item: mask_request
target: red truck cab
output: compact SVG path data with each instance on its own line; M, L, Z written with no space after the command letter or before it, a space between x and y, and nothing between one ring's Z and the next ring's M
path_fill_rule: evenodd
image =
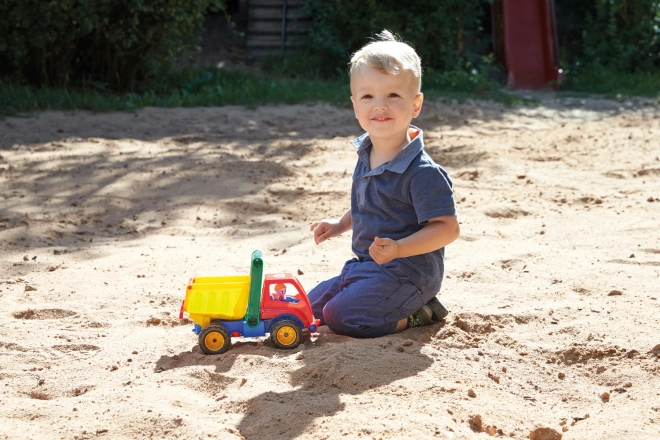
M314 332L318 324L312 315L310 303L305 291L298 280L291 273L284 273L282 274L269 274L265 275L262 293L261 308L260 316L262 320L272 319L286 313L294 315L303 323L305 327L311 327L309 331ZM285 286L286 292L283 298L277 294L279 286Z

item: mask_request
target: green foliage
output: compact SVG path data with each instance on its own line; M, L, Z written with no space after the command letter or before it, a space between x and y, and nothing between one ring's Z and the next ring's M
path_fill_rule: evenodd
M262 62L265 77L214 69L199 71L185 70L173 75L172 68L197 42L203 18L208 10L224 10L224 0L5 0L0 3L0 86L0 116L49 109L131 110L146 106L180 106L289 104L319 101L349 105L349 92L346 67L352 53L369 41L369 37L386 28L402 36L417 49L424 67L423 90L427 98L472 99L490 99L511 105L522 103L519 95L507 93L492 79L495 68L486 54L489 50L489 0L418 0L404 4L391 0L351 2L340 0L306 0L313 19L309 48L283 59L273 58ZM615 96L628 95L660 96L660 0L590 0L583 2L556 0L562 64L567 74L562 89Z
M424 86L425 90L450 90L468 93L479 93L499 88L498 84L490 80L483 74L478 73L475 68L470 72L460 70L448 71L438 71L429 67L425 72L424 81Z
M133 89L138 81L153 78L170 70L174 62L197 42L204 14L210 8L218 11L224 6L222 0L5 0L0 5L0 74L32 84L58 87L82 83L98 88Z
M621 72L657 71L660 66L660 3L656 0L596 0L594 8L587 14L583 34L583 64L600 64L614 71Z
M579 92L601 94L611 98L617 98L635 96L655 97L660 98L660 72L644 72L624 73L618 72L596 65L592 65L588 67L580 69L579 74L568 75L561 89Z
M579 74L583 69L592 70L598 67L617 72L657 72L660 68L660 0L592 0L584 2L576 2L568 0L559 0L558 5L560 44L564 62L572 73Z
M308 0L306 6L312 18L312 26L310 34L310 45L313 51L325 54L334 61L329 70L334 72L337 66L346 66L351 54L368 42L368 38L385 29L400 35L415 48L422 59L423 67L441 70L469 70L482 63L482 55L486 52L490 36L485 34L481 26L488 2L484 0L419 0L404 2L393 0L369 0L348 2L343 0Z
M309 56L302 57L308 64L312 60L319 61L321 77L337 76L336 71L343 71L352 53L368 42L368 38L386 28L402 36L415 47L421 57L424 68L423 87L426 93L429 89L467 93L480 93L497 90L498 86L488 78L498 77L487 53L491 50L489 25L491 0L420 0L404 3L391 0L348 2L341 0L307 0L307 7L312 17ZM658 84L656 72L660 71L660 0L589 0L582 2L571 0L555 0L556 4L562 67L566 73L563 89L596 91L611 93L618 83L626 90L622 93L653 95ZM292 59L273 62L269 72L281 75L302 75L311 71L318 75L319 69L300 68L305 64ZM602 81L600 85L592 81Z
M262 60L260 68L265 74L276 77L288 78L311 79L343 79L348 82L348 77L347 70L343 68L344 63L338 63L337 59L325 52L312 50L311 48L307 47L288 53L285 58L275 57L269 57Z
M176 107L235 105L254 106L268 104L292 104L321 101L336 104L349 103L350 90L346 81L318 81L298 79L275 79L241 73L215 69L198 71L187 70L169 78L167 84L161 83L158 90L149 90L139 93L116 93L93 90L58 89L46 87L35 87L0 81L0 115L10 116L27 113L34 111L54 109L63 110L84 109L96 111L131 110L147 106Z
M200 71L186 70L167 79L167 83L161 82L159 88L137 93L116 93L93 90L60 89L45 87L35 87L0 81L0 117L19 115L41 110L66 110L83 109L95 111L130 111L147 106L164 107L180 107L233 105L254 106L269 104L293 104L319 102L350 106L350 92L347 80L318 80L282 78L278 79L216 69L208 69ZM471 99L491 100L513 105L530 102L500 89L483 90L479 87L471 86L474 92L462 91L455 88L449 91L438 88L428 88L424 94L429 98L443 98L460 101ZM442 74L437 81L449 81L444 87L464 86L457 83L451 86L451 81L462 81L474 84L472 79L459 78L451 74Z

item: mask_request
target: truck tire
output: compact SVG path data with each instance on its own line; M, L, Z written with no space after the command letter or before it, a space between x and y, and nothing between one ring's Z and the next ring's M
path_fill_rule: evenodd
M294 349L300 344L302 333L302 331L298 324L291 320L282 320L273 325L270 333L271 337L271 340L275 347L282 349Z
M227 351L231 344L231 339L227 329L221 326L209 326L202 331L199 336L199 344L200 348L205 354L210 355L221 354Z

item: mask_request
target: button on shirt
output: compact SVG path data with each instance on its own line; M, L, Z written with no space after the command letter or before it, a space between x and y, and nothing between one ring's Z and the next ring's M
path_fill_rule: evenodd
M359 158L354 172L351 196L351 208L353 236L352 241L352 250L360 260L372 260L368 250L375 236L397 240L409 236L422 229L430 219L442 216L456 216L456 209L452 188L452 182L446 171L440 166L424 151L423 132L419 129L411 125L412 132L417 132L417 136L390 161L372 170L370 166L369 155L372 145L367 132L350 143L356 148ZM429 253L405 258L396 259L384 265L386 270L390 265L394 271L402 270L417 287L423 291L439 292L444 270L444 248Z

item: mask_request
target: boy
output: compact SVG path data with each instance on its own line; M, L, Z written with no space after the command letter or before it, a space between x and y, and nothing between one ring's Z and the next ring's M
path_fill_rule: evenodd
M314 315L337 334L368 338L390 334L409 328L441 321L449 313L434 296L439 292L444 271L444 246L454 241L460 233L450 177L423 151L423 131L409 123L420 114L423 101L421 90L421 62L415 51L408 45L395 39L388 30L377 35L379 39L368 44L353 55L349 67L351 95L355 116L366 133L350 143L358 150L358 160L353 176L351 207L339 219L314 222L311 227L317 244L352 229L352 249L357 257L347 262L340 275L319 284L308 293Z

